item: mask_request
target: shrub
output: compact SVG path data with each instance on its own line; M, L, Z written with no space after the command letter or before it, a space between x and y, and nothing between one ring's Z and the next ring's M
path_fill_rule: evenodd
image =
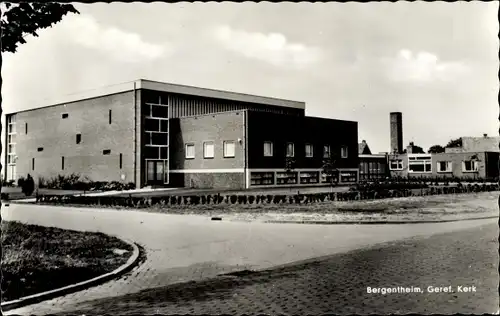
M201 204L204 205L207 203L206 196L201 196Z
M232 195L231 194L230 199L231 204L235 204L237 201L237 197L236 195Z
M28 173L26 180L25 178L22 182L21 188L22 186L22 192L27 196L31 196L35 188L35 185L34 180Z
M9 199L9 194L7 193L2 193L0 194L1 196L1 200L8 201Z
M269 202L269 205L272 201L273 200L273 196L271 195L267 195L266 198L268 204Z

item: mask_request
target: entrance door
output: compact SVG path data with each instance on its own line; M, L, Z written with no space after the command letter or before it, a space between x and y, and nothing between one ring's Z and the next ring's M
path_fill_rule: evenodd
M147 163L147 179L146 181L148 185L163 185L164 183L164 161L162 160L148 160Z

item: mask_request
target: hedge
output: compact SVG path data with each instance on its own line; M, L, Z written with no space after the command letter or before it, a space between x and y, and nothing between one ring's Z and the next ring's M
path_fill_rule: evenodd
M469 193L498 191L498 185L488 185L484 184L480 185L461 185L451 187L414 189L392 190L384 189L360 191L354 191L331 193L302 194L288 195L229 195L223 196L219 194L211 195L172 196L154 197L143 197L97 196L50 195L36 195L36 203L70 204L133 207L139 208L153 206L199 205L220 204L232 205L239 204L311 204L328 201L345 201L368 200L414 196L422 196L448 194Z

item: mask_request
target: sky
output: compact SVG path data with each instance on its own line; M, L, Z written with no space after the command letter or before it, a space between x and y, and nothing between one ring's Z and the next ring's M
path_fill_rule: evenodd
M450 139L466 136L498 135L498 68L498 2L476 2L278 3L114 3L74 4L81 14L67 16L52 28L40 31L38 37L28 37L15 54L3 53L2 86L3 110L10 112L47 105L47 100L76 92L143 78L152 80L281 98L306 102L306 115L357 121L359 141L366 139L373 153L390 151L389 113L395 111L403 112L403 133L405 146L411 141L427 150L433 144L445 145Z

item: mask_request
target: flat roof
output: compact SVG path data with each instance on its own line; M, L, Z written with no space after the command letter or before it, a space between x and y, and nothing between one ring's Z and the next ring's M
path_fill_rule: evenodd
M203 88L177 84L167 83L143 79L139 79L133 81L101 87L96 89L88 90L62 96L55 99L41 101L46 104L35 108L6 113L7 114L13 114L62 104L75 102L104 96L132 91L135 89L144 89L170 93L220 99L243 102L293 108L305 110L305 102L288 100L247 94L227 91Z

